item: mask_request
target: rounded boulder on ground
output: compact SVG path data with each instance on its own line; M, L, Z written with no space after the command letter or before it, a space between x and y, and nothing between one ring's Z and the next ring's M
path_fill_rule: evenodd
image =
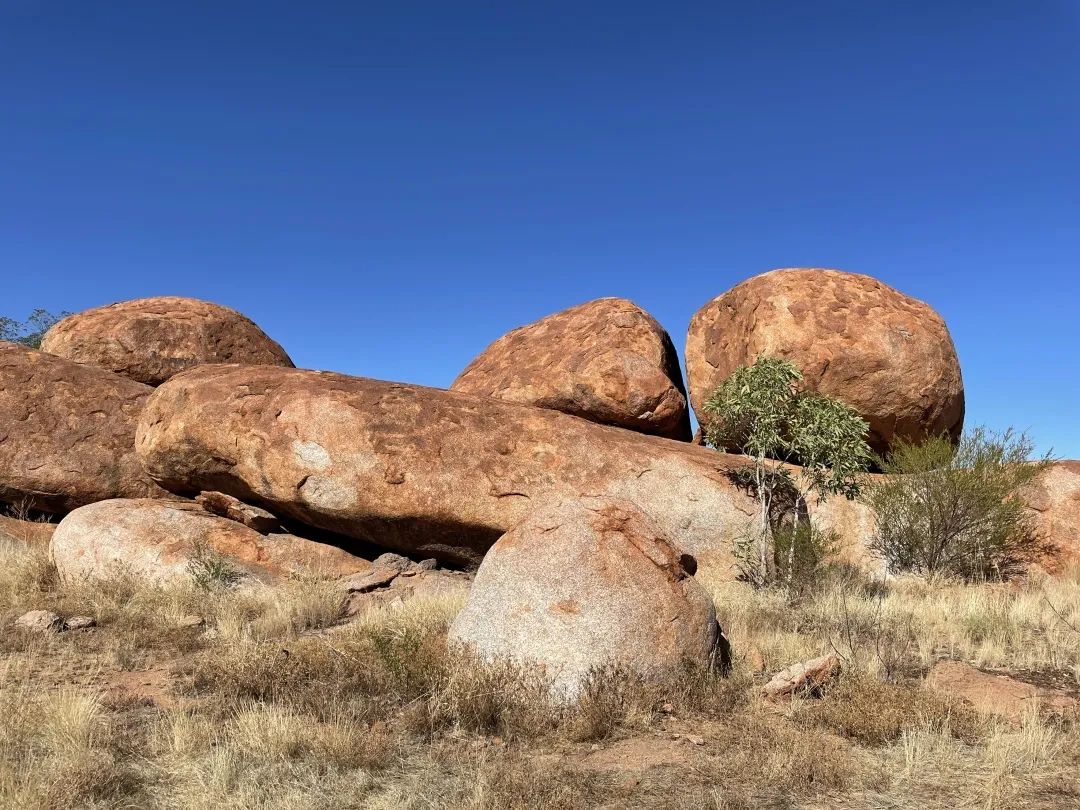
M49 329L42 342L42 350L75 362L99 366L144 384L158 385L181 371L196 365L218 363L235 363L292 367L293 363L283 349L247 317L229 308L201 300L179 297L153 297L123 302L97 308L66 317Z
M628 299L602 298L568 309L514 330L497 340L468 365L451 386L452 390L552 409L597 422L684 441L691 439L689 416L678 357L668 334L650 315Z
M79 364L13 343L0 342L0 501L39 511L61 514L89 503L117 497L168 496L145 473L135 453L136 423L153 389L99 368Z
M237 522L208 513L198 503L141 499L115 499L92 504L73 511L55 528L49 551L62 580L103 578L123 571L158 583L189 575L224 576L228 571L270 580L303 569L339 576L370 570L370 563L339 548L283 533L265 536Z
M957 441L964 423L964 388L954 344L942 318L931 307L867 276L827 269L800 268L771 271L743 282L706 304L694 315L687 335L686 360L691 400L699 421L708 420L703 408L710 395L738 367L752 364L760 355L789 359L803 373L807 387L846 403L870 424L869 441L875 452L886 453L896 438L915 443L942 433Z
M659 675L689 662L707 667L713 665L720 636L712 600L692 575L695 566L646 515L627 501L586 498L553 503L539 509L494 544L479 568L465 606L452 625L450 636L488 662L505 660L543 668L556 693L573 698L592 672L612 665L628 668L647 676Z

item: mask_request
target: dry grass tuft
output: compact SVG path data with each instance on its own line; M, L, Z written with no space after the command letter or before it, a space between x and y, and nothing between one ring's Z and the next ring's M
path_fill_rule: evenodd
M1016 668L1057 680L1080 675L1080 605L1080 577L1032 582L1019 589L897 581L871 584L848 572L834 573L793 599L699 576L713 592L737 659L728 675L692 667L648 679L616 667L595 672L574 705L552 700L544 674L509 664L485 665L446 645L446 631L461 605L460 596L421 597L347 621L341 617L342 593L332 581L310 573L273 586L189 581L158 588L119 574L95 583L60 583L42 552L11 543L0 548L0 607L7 620L33 607L96 617L96 629L45 636L7 633L0 649L0 806L44 810L74 807L308 810L312 808L726 808L1046 808L1080 805L1080 731L1065 724L1049 725L1032 714L1019 729L996 725L923 689L920 675L939 657ZM844 675L818 700L795 701L782 713L762 703L753 650L769 672L833 649L845 656ZM145 681L163 686L139 692Z

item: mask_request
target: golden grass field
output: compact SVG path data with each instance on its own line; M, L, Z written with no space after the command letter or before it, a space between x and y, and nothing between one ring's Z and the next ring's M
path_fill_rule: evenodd
M16 808L455 808L1080 808L1080 726L1029 712L1018 726L986 717L926 689L922 678L935 660L954 659L1080 692L1080 575L1006 586L968 586L902 581L876 585L837 570L796 598L720 581L701 571L736 655L729 675L687 670L652 684L618 671L598 673L578 705L559 708L547 699L540 677L508 667L482 667L446 648L444 635L461 599L417 597L397 610L380 609L343 621L341 586L312 574L275 586L150 588L123 577L65 588L58 583L44 550L10 542L0 546L0 596L5 622L0 664L0 806ZM844 672L821 696L770 706L759 695L765 673L834 649L844 658ZM95 629L31 635L11 629L12 618L35 608L95 616Z

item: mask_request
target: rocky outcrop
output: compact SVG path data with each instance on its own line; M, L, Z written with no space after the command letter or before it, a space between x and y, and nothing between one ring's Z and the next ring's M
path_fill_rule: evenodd
M693 317L687 338L686 360L691 400L699 421L708 421L703 406L712 392L739 366L750 365L761 355L785 358L802 370L808 388L838 399L855 409L870 425L869 442L877 452L887 452L895 438L917 443L933 435L946 434L957 441L963 427L964 391L959 363L951 337L941 317L929 306L867 276L833 270L800 268L777 270L748 279L705 305Z
M628 501L585 498L556 502L539 509L493 545L479 568L465 606L451 626L450 640L465 646L486 661L508 660L542 668L559 696L574 697L593 670L616 665L650 676L678 667L687 661L711 667L720 635L711 599L691 575L695 566L654 522Z
M231 568L237 573L268 580L301 570L312 570L339 577L370 569L370 563L335 547L283 533L265 536L241 524L206 512L198 503L141 499L116 499L85 506L67 515L57 528L50 543L50 553L62 579L102 578L122 570L158 582L201 573L210 578ZM219 558L228 562L227 569L216 565Z
M667 332L646 312L628 299L603 298L570 308L509 332L474 359L451 386L452 390L552 409L601 423L684 441L691 438L688 409L677 354Z
M293 363L283 349L248 318L229 308L200 300L178 297L154 297L134 300L96 308L64 318L49 329L42 342L42 350L75 362L99 366L142 383L157 385L179 372L196 365L211 363L263 364L292 367Z
M743 530L754 508L753 501L731 484L726 472L743 461L714 451L592 423L557 412L458 393L327 373L264 367L206 366L175 377L154 392L139 428L138 449L147 471L168 489L185 494L214 489L269 509L276 515L375 544L459 563L478 562L499 536L520 522L540 501L553 496L609 495L635 503L687 552L720 564L730 555L731 538Z
M136 422L152 389L101 369L82 365L12 343L0 342L0 501L46 512L64 513L85 504L116 497L140 497L166 495L145 474L134 451Z

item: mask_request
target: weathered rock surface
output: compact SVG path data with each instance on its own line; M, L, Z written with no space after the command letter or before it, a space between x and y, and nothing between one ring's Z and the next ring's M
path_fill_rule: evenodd
M451 386L452 390L552 409L601 423L684 441L691 438L688 408L677 354L667 332L647 313L628 299L602 298L563 311L514 330L493 343L467 366Z
M156 386L175 374L192 366L209 363L265 364L292 367L293 363L283 349L248 318L229 308L197 299L167 296L133 300L96 308L64 318L48 331L42 342L42 350L73 361L102 367L128 378Z
M679 666L687 660L711 667L720 635L711 598L689 573L694 567L656 524L629 502L604 499L560 501L541 508L495 543L479 568L465 606L452 625L449 637L488 661L506 659L543 667L556 692L572 698L594 669L617 664L650 676Z
M151 388L100 369L82 365L12 343L0 342L0 501L42 511L61 514L88 503L118 497L140 497L166 495L146 476L135 453L135 427Z
M12 517L0 515L0 541L8 540L36 547L46 547L51 539L52 535L56 528L56 524L51 523L17 519Z
M1035 527L1048 546L1047 554L1040 564L1051 574L1061 573L1080 563L1080 460L1067 460L1056 463L1023 493L1025 502L1035 513Z
M286 534L263 535L237 522L208 513L200 505L189 502L142 499L116 499L85 506L69 514L58 526L50 544L50 553L61 577L66 580L107 576L119 569L159 582L191 574L193 559L206 562L214 556L226 559L242 573L267 580L305 569L343 576L369 569L370 563L339 548Z
M505 532L521 521L539 501L554 496L610 495L636 503L689 553L717 564L730 559L731 538L743 531L755 503L732 485L726 473L744 460L701 448L592 423L557 412L456 393L328 373L264 367L206 366L173 378L156 390L143 417L137 444L147 471L168 489L185 494L214 489L266 507L279 516L386 547L457 562L475 562Z
M1061 690L1042 687L1027 683L1007 675L983 672L963 662L938 661L927 676L927 687L941 694L966 701L978 712L1001 717L1019 726L1026 712L1038 711L1040 715L1076 720L1080 718L1080 699Z
M703 407L710 394L739 366L752 364L759 355L787 358L802 371L809 388L838 399L855 409L870 424L870 443L877 452L886 452L896 438L917 442L944 433L957 440L963 427L964 389L957 354L944 321L929 306L867 276L826 269L800 268L771 271L743 282L705 305L694 315L687 335L686 360L691 400L699 421L708 421Z

